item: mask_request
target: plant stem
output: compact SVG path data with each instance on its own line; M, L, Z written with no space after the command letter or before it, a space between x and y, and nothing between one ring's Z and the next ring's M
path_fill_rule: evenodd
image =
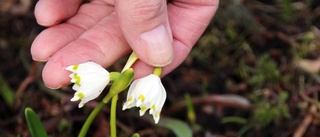
M115 137L117 136L116 125L116 109L118 97L118 94L114 95L112 98L111 105L110 120L111 136L111 137Z
M78 136L79 137L85 137L86 134L92 122L97 115L103 107L105 104L104 102L100 102L94 109L90 114L86 120Z
M116 109L118 97L118 94L117 94L112 97L111 107L110 118L111 137L115 137L117 136L116 131ZM121 72L123 72L131 67L135 62L138 58L138 56L133 52L132 52L124 67Z
M130 68L135 62L138 58L138 56L133 52L132 52L124 67L122 70L122 72Z
M155 67L153 71L153 74L158 76L161 77L162 72L162 68L160 67Z
M104 97L103 101L100 102L94 109L90 114L86 120L78 136L79 137L85 137L88 130L90 126L94 119L100 111L104 106L105 105L110 101L111 97L107 95L108 96Z

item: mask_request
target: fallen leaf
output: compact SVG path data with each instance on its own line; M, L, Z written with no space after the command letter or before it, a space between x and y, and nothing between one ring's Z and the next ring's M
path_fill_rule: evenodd
M308 72L312 73L316 73L320 72L320 58L316 60L312 60L304 59L300 60L297 62L297 66L302 69Z

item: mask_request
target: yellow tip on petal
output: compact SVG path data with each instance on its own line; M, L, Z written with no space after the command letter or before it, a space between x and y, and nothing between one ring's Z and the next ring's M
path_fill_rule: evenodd
M151 107L150 111L149 109L149 114L151 114L156 110L156 106L153 104Z
M76 95L79 99L81 99L85 97L85 95L81 92Z
M155 113L157 114L153 114L153 118L155 122L156 125L159 121L160 117L160 113Z
M141 100L141 102L144 102L145 98L143 94L141 94L138 98L138 100Z
M79 87L82 85L79 83L75 83L76 86Z
M156 110L156 106L153 104L151 107L152 110Z
M127 101L128 102L132 102L133 100L132 96L131 95Z
M76 74L74 74L74 78L73 78L75 81L75 83L80 85L81 78L79 78L81 77Z
M142 116L144 115L147 109L147 107L145 106L141 106L140 108L139 115Z
M73 71L74 69L74 71L78 69L79 65L78 63L76 66L75 64L72 68Z

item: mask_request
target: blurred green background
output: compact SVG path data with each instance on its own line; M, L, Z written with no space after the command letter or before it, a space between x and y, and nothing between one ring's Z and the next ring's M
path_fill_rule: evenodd
M320 136L320 105L319 101L320 79L320 0L221 0L219 8L214 18L183 64L170 74L163 78L163 82L169 95L162 112L163 123L155 126L148 117L139 117L135 115L139 110L121 111L121 104L125 98L125 94L120 94L117 117L119 136L129 136L136 132L143 136L182 136L188 129L193 136L200 137L244 136L267 137L273 136L280 137L293 136L297 137L306 136ZM0 127L0 137L30 136L23 112L26 107L32 107L40 118L50 136L60 137L77 135L86 117L101 98L91 102L83 109L78 109L77 104L69 101L74 92L68 86L58 90L52 90L45 87L41 78L41 71L44 64L32 61L30 53L30 47L33 40L44 28L36 24L33 12L36 0L1 0L0 5ZM87 136L109 136L109 104L96 118ZM117 69L125 62L121 60L111 68Z

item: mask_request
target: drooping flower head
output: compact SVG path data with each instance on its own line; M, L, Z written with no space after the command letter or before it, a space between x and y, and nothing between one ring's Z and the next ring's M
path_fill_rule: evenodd
M140 116L144 115L147 110L150 109L148 114L152 114L156 124L158 122L160 118L160 114L163 106L166 99L166 93L165 89L162 84L159 76L152 74L151 74L147 76L136 80L132 83L130 87L127 95L127 99L123 106L123 110L128 109L134 107L140 107Z
M92 62L85 62L85 63L74 65L69 66L65 69L72 72L69 76L71 78L71 82L74 83L72 89L76 91L73 98L72 97L71 101L76 101L81 100L81 101L78 106L80 108L84 106L84 104L98 97L100 94L110 81L110 79L109 72L103 68L103 67L96 63Z

